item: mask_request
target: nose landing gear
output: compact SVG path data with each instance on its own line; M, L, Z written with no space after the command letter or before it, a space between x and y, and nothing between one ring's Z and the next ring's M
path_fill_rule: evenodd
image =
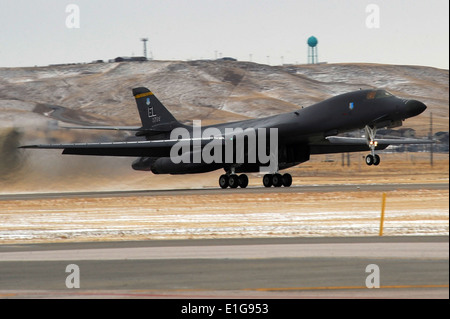
M370 154L366 156L365 160L367 165L375 165L375 166L379 165L380 161L380 159L379 155L375 154L375 155Z
M375 164L375 166L379 165L381 160L379 155L375 154L375 148L377 147L378 143L375 139L376 131L376 127L366 126L365 128L367 143L371 151L371 154L367 155L365 159L366 164L370 166Z

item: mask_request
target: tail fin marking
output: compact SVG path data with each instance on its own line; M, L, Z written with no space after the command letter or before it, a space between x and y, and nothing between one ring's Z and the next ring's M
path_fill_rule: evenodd
M166 127L169 129L180 125L175 118L164 106L156 97L151 91L143 87L133 88L133 94L136 100L137 105L143 128L146 129L161 128Z

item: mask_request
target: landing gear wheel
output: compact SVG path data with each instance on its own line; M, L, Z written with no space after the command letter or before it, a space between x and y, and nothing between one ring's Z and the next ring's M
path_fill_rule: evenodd
M227 175L225 174L224 174L220 176L219 180L219 184L222 189L224 189L228 187L229 185L229 179Z
M236 175L230 175L228 181L228 185L229 183L230 188L237 188L239 185L239 177Z
M373 156L370 154L366 156L365 160L366 164L370 166L374 164L374 156Z
M376 166L380 164L380 156L378 155L374 155L374 159L373 164L374 165Z
M274 187L280 187L284 184L283 183L282 175L278 173L277 173L272 176L272 182Z
M271 187L272 185L272 175L270 174L266 174L265 176L264 174L263 181L263 185L266 187Z
M284 187L290 187L292 184L292 177L289 173L285 173L282 177L282 183Z
M248 176L245 174L241 174L239 177L239 186L242 188L246 188L248 185L249 179L248 181Z

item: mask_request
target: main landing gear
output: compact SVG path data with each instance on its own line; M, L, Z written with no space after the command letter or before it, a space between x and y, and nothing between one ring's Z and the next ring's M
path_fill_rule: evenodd
M367 141L369 147L371 151L371 154L367 155L365 159L366 164L370 166L375 165L376 166L380 164L380 156L376 154L375 153L375 148L377 147L378 143L375 139L376 131L376 127L366 126L365 129Z
M249 182L247 174L236 175L234 172L230 174L224 174L220 176L219 180L219 184L222 189L226 189L227 187L234 188L240 187L245 188L247 187ZM283 186L286 187L290 187L292 184L292 176L288 173L282 174L284 175L278 173L274 174L268 174L264 175L263 180L263 185L266 187L272 187L270 186L279 187Z
M288 173L286 173L282 175L278 173L274 174L268 174L264 175L263 180L263 185L266 187L272 187L270 186L279 187L284 186L289 188L292 184L292 176Z
M219 183L220 187L224 189L228 187L233 188L237 188L238 186L242 188L246 188L248 185L249 179L248 181L248 176L245 174L238 175L234 174L226 175L228 174L222 174L219 179Z

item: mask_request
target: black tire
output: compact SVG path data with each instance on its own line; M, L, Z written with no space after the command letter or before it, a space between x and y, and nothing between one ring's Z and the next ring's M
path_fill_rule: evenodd
M219 180L219 184L222 189L226 189L229 185L229 179L227 175L225 174L224 174L220 176Z
M371 155L367 155L365 159L366 164L370 166L374 164L374 157Z
M379 155L375 155L374 158L373 166L374 165L376 166L379 165L381 160Z
M249 180L247 175L245 174L241 174L239 177L239 186L242 188L246 188L248 185Z
M228 185L229 183L230 188L237 188L239 185L239 177L236 175L230 175L228 181Z
M265 176L264 174L263 181L263 185L266 187L271 187L272 185L272 175L270 174L266 174Z
M285 173L282 177L282 183L284 187L290 187L292 184L292 177L289 173Z
M274 174L272 178L273 186L276 187L281 187L283 184L283 179L281 174L277 173L275 174Z

